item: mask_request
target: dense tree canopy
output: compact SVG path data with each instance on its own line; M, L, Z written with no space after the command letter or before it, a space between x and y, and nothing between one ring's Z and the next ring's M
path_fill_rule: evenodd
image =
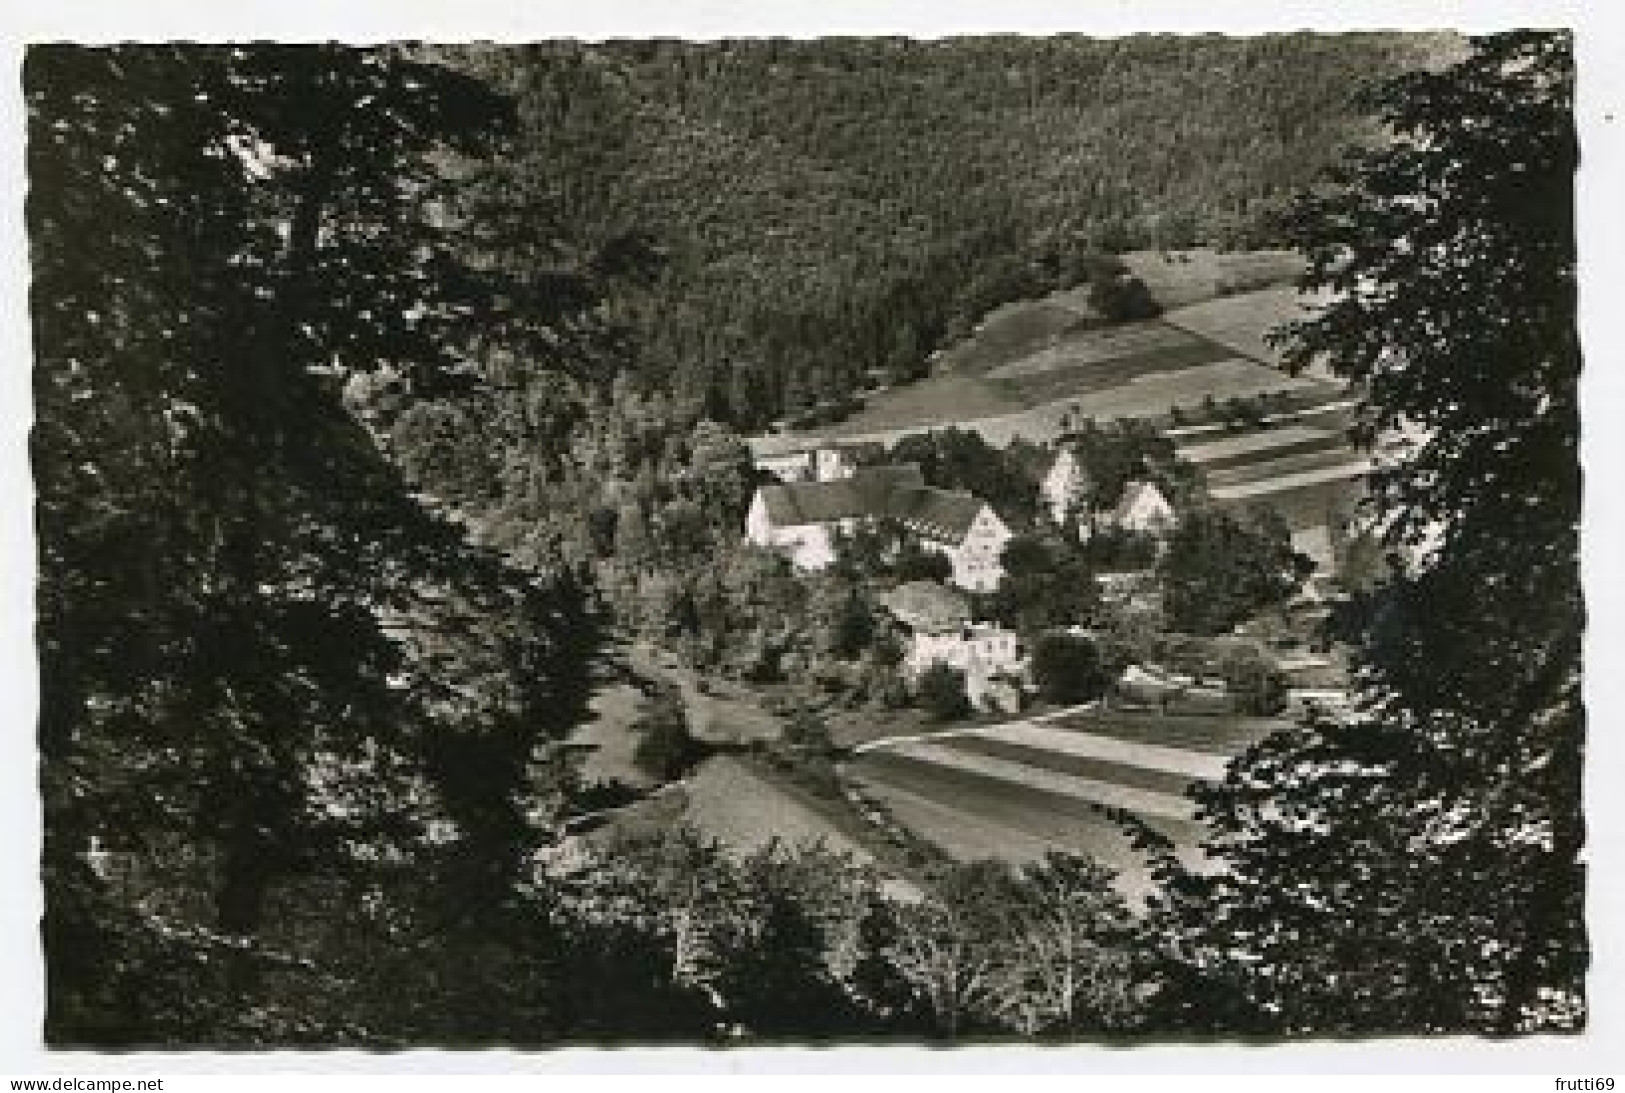
M268 907L292 876L355 875L406 856L477 857L499 871L512 868L533 749L569 726L581 696L580 617L573 592L530 585L421 506L339 399L347 375L387 367L419 391L454 385L475 308L487 333L536 321L521 290L460 261L429 209L442 178L432 159L485 154L510 122L507 104L475 81L385 50L47 47L28 55L37 427L33 440L41 533L40 641L52 1036L158 1037L185 1014L109 1003L144 946L109 953L93 907L110 882L85 868L87 851L112 851L143 880L147 904L239 939L228 988L241 990L263 971ZM216 1037L269 1035L288 1014L245 1008ZM439 824L456 834L432 853L426 836Z
M1333 290L1331 306L1293 330L1287 347L1299 364L1321 356L1369 392L1362 423L1367 437L1407 437L1408 454L1376 479L1376 509L1390 547L1403 551L1405 568L1368 596L1349 626L1361 647L1363 707L1354 724L1312 724L1261 745L1206 802L1219 831L1213 847L1233 873L1199 884L1184 907L1185 957L1208 978L1206 991L1230 985L1269 1028L1312 1032L1574 1030L1584 1021L1580 763L1581 757L1578 410L1573 207L1572 59L1566 34L1514 33L1474 41L1471 55L1450 69L1401 78L1381 101L1394 141L1356 160L1343 185L1302 202L1293 225L1311 260L1308 287Z
M1356 94L1362 84L1413 64L1436 44L1426 37L1293 35L1255 38L1186 37L776 40L553 43L444 51L514 93L519 103L524 189L538 204L520 222L556 241L560 225L610 256L654 258L649 292L615 294L610 307L629 333L638 373L741 430L844 402L872 381L920 375L932 350L965 336L986 311L1002 303L1089 281L1100 271L1099 255L1141 247L1274 245L1270 214L1319 176L1345 141L1369 128ZM1132 288L1108 293L1135 305Z
M1309 562L1293 550L1289 531L1278 515L1263 509L1240 517L1218 510L1197 510L1187 515L1170 535L1158 567L1168 621L1176 631L1206 635L1221 634L1260 611L1283 603L1308 573Z

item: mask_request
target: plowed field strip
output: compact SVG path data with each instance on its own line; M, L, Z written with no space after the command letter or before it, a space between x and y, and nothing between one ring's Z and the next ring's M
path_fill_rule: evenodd
M1271 455L1246 464L1210 470L1205 477L1211 490L1223 491L1252 486L1274 488L1276 483L1285 482L1299 475L1334 468L1348 468L1346 473L1351 476L1365 473L1371 462L1344 443L1335 442L1329 446L1313 451Z
M1136 741L1230 757L1285 725L1285 722L1268 719L1235 717L1135 715L1109 712L1102 713L1084 713L1045 722L1047 727L1123 740Z
M965 736L942 741L943 746L968 753L984 755L1039 767L1061 773L1115 783L1126 787L1179 796L1193 779L1184 775L1115 763L1094 758L1032 747L991 736Z
M896 786L935 800L955 814L997 822L1031 837L1047 839L1083 852L1108 854L1110 845L1129 845L1128 835L1089 802L1075 797L1054 794L971 771L920 761L904 756L877 752L867 754L846 769L867 786ZM1140 817L1146 825L1177 844L1196 845L1205 831L1197 821L1164 817Z
M1185 780L1222 778L1227 758L1206 752L1173 747L1161 742L1120 740L1107 735L1092 735L1046 724L1034 724L1017 722L970 732L966 736L995 738L1037 749L1183 776Z
M1042 768L988 756L968 754L937 743L913 742L896 746L895 753L915 759L1011 782L1016 785L1126 810L1137 814L1189 818L1193 805L1182 797L1125 787L1104 781L1056 773Z

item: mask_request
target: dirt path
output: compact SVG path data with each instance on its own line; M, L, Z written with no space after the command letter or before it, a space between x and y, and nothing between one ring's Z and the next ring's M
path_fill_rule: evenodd
M963 726L945 729L880 737L857 744L851 750L855 755L874 749L894 747L901 744L945 738L977 735L981 736L998 735L1001 730L1021 726L1034 726L1052 720L1090 711L1100 706L1098 701L1051 711L1041 714L991 725Z
M730 684L709 685L703 690L694 672L648 644L640 642L629 647L626 654L627 662L636 674L677 687L686 709L691 731L696 738L712 744L743 744L755 740L771 740L780 738L784 727L783 720L761 708L756 697L740 692Z

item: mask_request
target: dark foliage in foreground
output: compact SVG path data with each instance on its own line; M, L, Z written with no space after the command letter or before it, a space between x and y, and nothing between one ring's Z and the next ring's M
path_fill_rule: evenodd
M597 606L703 663L765 678L836 665L860 682L895 669L897 655L854 573L800 582L776 558L728 547L751 488L748 452L693 399L604 374L623 360L610 318L643 257L632 232L581 244L536 208L576 209L513 134L568 132L465 75L392 49L37 47L27 63L41 582L39 600L49 1042L102 1046L523 1044L602 1040L1119 1035L1152 1032L1301 1034L1572 1029L1583 1021L1581 882L1577 417L1568 48L1561 36L1517 35L1488 40L1458 69L1405 79L1385 102L1399 139L1294 214L1314 285L1344 290L1338 303L1294 335L1299 360L1321 353L1370 392L1369 429L1420 422L1420 448L1379 486L1389 546L1431 544L1345 620L1364 648L1366 712L1358 725L1308 724L1263 742L1203 797L1228 874L1186 874L1143 824L1135 830L1163 859L1168 899L1150 921L1133 917L1098 864L1058 854L1026 867L924 868L912 892L823 849L770 846L739 858L681 828L646 838L563 841L561 819L582 795L560 743L584 707ZM625 46L635 63L695 88L685 58L718 58L717 95L761 66L683 48ZM787 747L825 760L827 733L803 721ZM978 472L950 443L926 451L949 478ZM1222 587L1270 599L1281 590L1245 572ZM668 708L662 745L690 743ZM1272 536L1260 550L1274 575L1287 567ZM1022 608L1058 591L1032 581ZM784 345L818 342L792 321ZM1229 607L1195 628L1222 630Z
M1293 227L1311 262L1308 286L1338 290L1335 304L1290 332L1289 351L1300 365L1320 354L1369 392L1362 423L1369 437L1409 423L1414 447L1375 483L1387 546L1409 560L1343 620L1362 651L1364 708L1355 724L1313 723L1263 743L1202 799L1217 832L1212 846L1232 872L1180 885L1170 921L1187 984L1241 996L1264 1030L1293 1033L1574 1031L1583 1026L1587 949L1583 913L1580 653L1583 616L1577 557L1580 488L1573 175L1576 163L1570 44L1565 35L1522 33L1486 39L1456 68L1399 80L1382 101L1398 139L1354 164L1346 185L1303 201ZM1197 1005L1192 1027L1225 1027Z

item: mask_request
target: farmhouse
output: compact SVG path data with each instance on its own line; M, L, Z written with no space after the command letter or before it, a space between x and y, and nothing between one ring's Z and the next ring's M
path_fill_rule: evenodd
M849 477L853 474L863 457L883 451L883 445L853 442L837 443L813 438L807 439L776 435L753 439L749 442L754 466L782 482L827 481Z
M1177 513L1159 488L1149 481L1133 480L1126 484L1119 502L1109 511L1085 513L1079 537L1087 539L1094 530L1117 529L1158 536L1164 535L1177 524ZM1055 523L1062 524L1082 504L1088 492L1089 477L1081 462L1071 450L1063 446L1039 486L1040 500Z
M975 591L991 591L1003 578L1001 554L1012 533L989 505L969 493L926 487L917 465L862 467L835 479L788 482L759 487L747 514L746 537L750 542L786 553L797 567L806 571L824 568L834 560L834 533L851 531L864 524L891 519L916 534L926 548L944 554L951 563L953 584Z
M1175 526L1178 520L1175 511L1160 489L1148 481L1138 480L1127 483L1118 505L1106 516L1105 523L1118 529L1156 536L1164 535Z
M1015 633L994 624L972 622L969 605L961 594L931 581L908 582L882 597L881 602L909 633L909 644L903 664L904 673L912 682L936 663L946 665L964 673L967 699L981 708L991 703L1007 709L1013 708L1014 679L1025 670L1025 658Z
M1126 484L1119 502L1108 511L1089 513L1089 518L1079 525L1079 538L1086 541L1097 531L1129 531L1161 539L1178 524L1177 513L1159 488L1153 483L1142 480L1134 480Z

